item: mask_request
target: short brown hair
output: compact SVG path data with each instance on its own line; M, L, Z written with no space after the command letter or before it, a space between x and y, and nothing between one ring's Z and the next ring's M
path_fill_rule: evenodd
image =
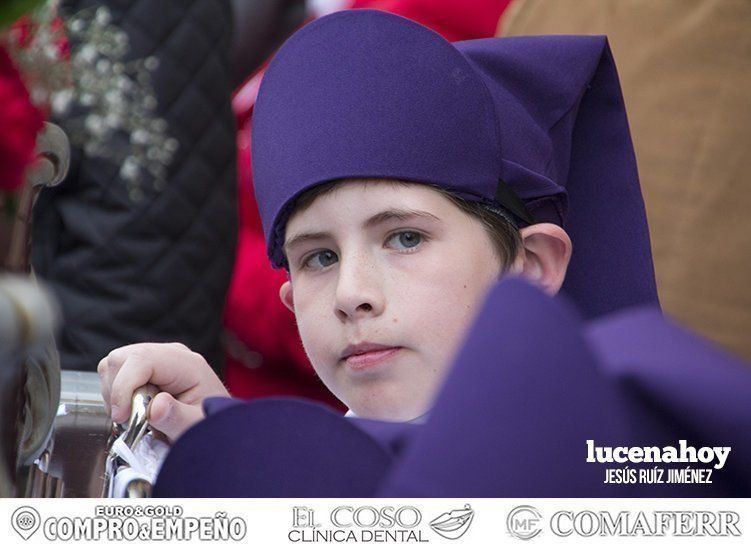
M501 264L501 272L507 271L511 266L522 248L522 240L518 227L504 214L485 203L467 200L446 189L433 185L426 185L442 194L461 210L470 216L480 221L491 241ZM343 180L334 180L314 186L302 193L292 204L287 221L295 214L303 211L309 207L317 197L332 192ZM399 180L387 180L394 184L407 186L415 183ZM284 268L289 268L285 258Z
M521 236L518 228L507 215L488 205L481 202L466 200L449 191L439 187L432 187L440 192L462 211L480 221L488 234L501 264L501 271L505 272L510 268L523 246Z

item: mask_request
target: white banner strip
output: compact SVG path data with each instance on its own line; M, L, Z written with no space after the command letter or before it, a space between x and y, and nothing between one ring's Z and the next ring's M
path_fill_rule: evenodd
M478 544L524 542L578 542L585 538L589 542L623 542L646 537L661 543L685 542L693 537L706 541L748 542L751 499L410 499L386 500L364 499L251 499L113 500L91 499L2 499L0 503L0 541L4 543L89 542L233 542L272 544L309 543L447 543Z

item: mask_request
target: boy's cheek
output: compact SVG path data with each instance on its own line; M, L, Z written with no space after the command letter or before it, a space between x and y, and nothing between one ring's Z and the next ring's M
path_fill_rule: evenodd
M297 311L296 316L298 329L305 352L319 375L327 373L336 361L334 351L336 347L336 333L330 329L335 325L321 315Z

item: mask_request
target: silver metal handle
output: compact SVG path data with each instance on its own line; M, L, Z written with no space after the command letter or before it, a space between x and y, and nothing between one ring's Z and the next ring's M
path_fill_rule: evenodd
M149 384L137 389L133 395L131 405L131 412L128 426L123 436L124 442L132 451L138 443L148 430L148 420L150 412L150 404L153 398L158 394L159 390L156 386Z
M114 490L114 479L120 464L118 455L111 450L111 445L118 437L122 436L124 444L133 450L149 429L148 421L150 412L150 404L154 397L158 394L159 390L156 386L149 384L134 390L131 403L131 412L127 428L121 433L121 427L113 423L113 432L105 465L104 497L112 497ZM126 490L126 498L140 498L149 497L151 492L151 485L144 480L136 480L130 484Z

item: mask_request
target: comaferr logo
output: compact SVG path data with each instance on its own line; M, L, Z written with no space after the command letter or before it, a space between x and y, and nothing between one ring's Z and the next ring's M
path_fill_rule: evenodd
M546 525L540 512L532 506L522 505L511 510L507 517L507 529L509 534L515 538L523 540L533 539L541 533L544 525L554 535L559 537L626 536L711 536L738 537L742 536L739 513L732 511L622 511L617 512L585 510L581 511L565 510L555 511Z
M539 535L542 530L542 516L536 508L528 505L523 505L515 508L507 515L507 531L513 537L523 540L529 540Z
M739 527L740 517L737 512L727 511L655 511L649 512L643 511L631 512L623 511L616 513L604 511L585 511L580 512L568 511L558 511L551 517L550 524L551 531L558 536L636 536L741 536L741 531Z

